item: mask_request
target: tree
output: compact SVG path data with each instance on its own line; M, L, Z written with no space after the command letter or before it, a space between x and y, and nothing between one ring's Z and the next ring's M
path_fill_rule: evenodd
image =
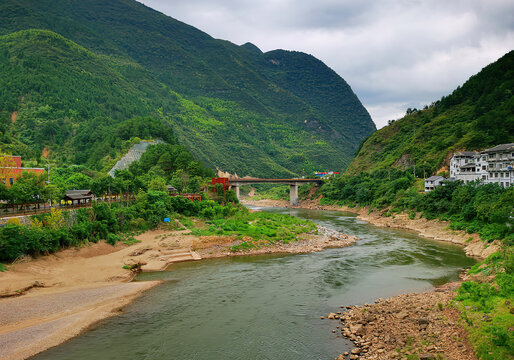
M167 191L166 184L165 180L163 178L159 177L154 177L150 182L148 186L148 189L154 191Z
M7 184L9 180L7 179L15 177L14 176L14 170L13 168L17 166L15 161L12 156L6 155L0 155L0 180L3 184Z

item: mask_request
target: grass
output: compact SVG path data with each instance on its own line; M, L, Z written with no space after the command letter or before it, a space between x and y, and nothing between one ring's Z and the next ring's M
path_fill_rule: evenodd
M474 275L473 281L464 282L459 289L453 304L461 313L462 325L467 329L470 342L476 351L478 358L484 360L501 360L514 359L514 316L511 312L513 308L514 290L514 275L513 271L514 256L511 247L503 251L493 254L481 263L475 265L469 270L469 274Z
M243 242L231 247L231 251L236 251L254 249L258 248L278 242L287 243L298 240L301 234L316 232L316 226L313 222L286 215L261 212L256 212L252 213L239 213L232 217L209 220L203 222L201 227L192 227L192 234L196 236L227 236L232 237Z
M0 264L0 272L4 272L9 270L8 269L7 266L1 263Z

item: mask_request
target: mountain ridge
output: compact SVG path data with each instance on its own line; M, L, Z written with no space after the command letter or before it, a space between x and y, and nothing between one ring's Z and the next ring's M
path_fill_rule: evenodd
M224 40L218 40L195 28L131 0L114 0L108 3L97 0L43 0L36 2L28 0L10 0L0 5L0 9L9 19L0 24L0 35L10 34L18 31L39 28L57 33L112 65L121 77L134 84L134 94L140 90L139 81L145 82L145 94L140 94L138 103L147 103L148 110L133 112L132 116L152 116L173 127L179 138L208 165L243 174L299 174L319 167L340 169L348 164L360 140L376 129L369 115L347 83L323 63L309 55L282 51L263 53L254 45L239 46ZM189 104L190 108L203 107L202 117L215 118L224 125L229 137L217 130L216 137L202 133L203 122L193 117L184 122L184 111L177 112L177 95ZM250 147L227 146L227 140L243 145L248 136L240 131L246 127L259 127L258 139L250 139ZM21 107L20 95L11 93L0 105L1 110L13 111ZM268 57L278 55L293 66L275 68ZM297 137L292 139L275 132L275 126ZM49 94L42 92L39 104L44 105ZM113 117L106 109L101 116ZM223 103L223 115L217 108ZM260 161L251 159L256 153ZM21 110L20 118L28 117ZM300 144L296 150L293 143ZM70 84L61 86L71 88Z

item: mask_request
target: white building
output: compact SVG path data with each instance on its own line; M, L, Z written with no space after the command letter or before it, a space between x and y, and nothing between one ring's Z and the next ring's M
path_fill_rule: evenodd
M514 143L508 143L499 145L485 150L480 153L473 151L461 151L454 153L450 160L450 179L459 180L465 183L478 180L484 184L491 183L496 183L503 187L507 187L514 186ZM425 180L425 192L433 190L433 187L439 186L442 182L435 183L433 180L427 183L427 181L436 177L432 177Z
M479 153L475 151L460 151L455 153L454 153L450 160L450 177L467 182L469 181L473 181L477 179L476 168L476 163L477 157Z
M508 144L501 144L489 149L487 149L482 152L487 158L487 178L484 183L496 183L503 187L513 186L514 180L514 143L510 143Z
M433 190L434 190L435 187L440 186L445 179L443 176L432 176L426 179L425 180L425 192L429 192Z

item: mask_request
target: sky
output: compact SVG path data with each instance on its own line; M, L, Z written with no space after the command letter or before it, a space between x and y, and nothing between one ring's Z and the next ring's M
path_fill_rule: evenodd
M144 4L174 18L194 26L216 38L228 40L237 44L251 42L265 52L276 49L296 50L311 54L321 60L347 81L367 109L378 128L385 126L388 120L402 118L407 108L421 108L447 95L481 69L514 48L514 1L509 0L271 0L139 0Z

